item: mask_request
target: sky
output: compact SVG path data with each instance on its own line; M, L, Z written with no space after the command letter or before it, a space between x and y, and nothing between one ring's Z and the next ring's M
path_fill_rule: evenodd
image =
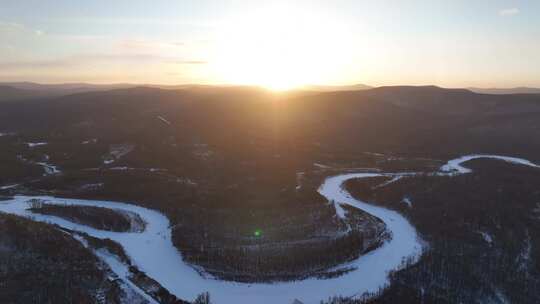
M0 0L0 81L29 81L47 83L87 82L91 83L216 84L248 84L283 89L312 84L339 85L364 83L370 85L437 85L447 87L510 87L523 86L540 87L540 1L467 0L409 0L405 1L319 0L272 1L242 0L145 1L141 0L89 1L55 0Z

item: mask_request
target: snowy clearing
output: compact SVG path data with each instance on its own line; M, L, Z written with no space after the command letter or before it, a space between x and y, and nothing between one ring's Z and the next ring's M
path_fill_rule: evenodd
M36 162L35 164L42 166L45 172L44 176L45 175L52 175L61 173L61 171L56 166L43 162Z
M81 142L81 144L85 145L88 144L93 144L97 143L97 138L93 138L95 139L92 139Z
M410 198L408 197L404 197L402 200L402 202L408 206L408 208L412 208L412 202Z
M318 163L314 163L313 166L314 166L321 169L327 169L332 167L325 165Z
M30 160L27 159L20 155L16 156L19 160L27 163L41 166L44 170L44 175L52 175L61 173L61 170L58 169L58 167L45 162L37 162ZM49 155L44 155L45 159L49 159Z
M26 145L30 148L32 148L45 145L49 144L46 142L27 142Z
M491 235L487 232L481 231L477 231L477 233L479 233L482 237L484 240L485 241L490 245L493 243L493 239Z
M171 122L166 119L165 118L161 116L157 116L157 118L168 125L171 125Z
M380 184L373 187L372 186L372 190L378 189L379 188L384 187L397 181L404 177L403 175L397 175L387 181L384 182Z
M14 188L20 185L21 184L12 184L10 185L0 186L0 190L5 190L9 189Z

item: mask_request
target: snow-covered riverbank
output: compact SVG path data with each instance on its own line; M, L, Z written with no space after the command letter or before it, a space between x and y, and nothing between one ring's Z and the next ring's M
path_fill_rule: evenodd
M441 171L446 172L454 172L458 174L470 173L472 170L461 165L464 163L471 160L484 158L501 160L507 162L515 164L519 164L537 168L540 168L540 165L534 164L528 160L514 157L503 156L482 154L476 154L470 155L463 156L459 158L448 161L445 165L441 167Z
M115 202L66 199L47 197L37 197L58 204L66 204L103 207L136 213L147 223L145 231L139 233L131 232L124 233L104 231L71 222L57 217L31 213L28 209L27 200L36 197L18 196L11 200L0 201L0 211L31 218L37 221L54 223L66 228L87 233L98 238L110 238L122 245L134 264L142 271L180 298L190 300L205 291L209 292L214 302L218 304L237 303L287 304L297 299L305 303L317 303L333 295L352 296L359 296L367 292L374 292L388 284L388 272L399 268L404 260L419 258L422 251L422 246L415 229L405 218L395 211L365 203L354 198L342 188L343 183L349 179L382 176L396 176L400 174L378 173L350 173L327 178L318 191L335 205L338 217L346 217L346 212L342 205L348 205L365 211L381 219L385 224L392 237L380 247L348 264L357 269L339 277L321 280L317 279L309 279L301 281L270 284L250 284L221 281L204 278L189 265L183 262L180 252L172 245L169 219L159 212L135 205ZM538 166L525 160L495 156L467 156L451 161L440 170L467 173L460 164L471 159L482 157L496 158L537 167ZM110 265L113 270L115 265Z
M394 237L380 248L361 257L348 265L358 269L340 277L326 280L310 279L302 281L271 284L252 284L228 282L202 278L190 265L183 262L180 253L172 244L169 220L159 212L134 205L116 202L67 199L48 197L37 197L17 196L12 200L0 202L0 211L27 217L37 221L54 223L68 229L85 232L92 236L100 238L109 238L121 244L135 265L181 299L194 299L200 292L209 291L215 303L291 303L295 298L305 303L315 303L334 295L352 296L375 291L386 284L388 271L398 268L403 259L412 256L419 256L421 249L414 229L407 220L396 212L357 201L341 188L341 184L348 179L374 176L378 174L359 173L335 176L327 179L318 191L331 201L338 202L360 208L382 219ZM37 214L28 211L27 201L32 198L38 198L60 204L65 204L104 207L138 213L147 224L145 231L141 233L123 233L98 230L53 216ZM344 217L344 211L339 212ZM114 271L115 265L110 265Z

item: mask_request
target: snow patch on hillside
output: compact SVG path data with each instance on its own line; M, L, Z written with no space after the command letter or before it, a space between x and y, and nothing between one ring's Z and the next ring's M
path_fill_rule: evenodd
M166 119L165 118L161 116L157 116L157 118L168 125L171 125L171 122Z
M93 144L97 143L98 139L96 138L92 139L90 139L82 142L80 143L84 145L89 144Z
M136 145L130 144L114 144L109 146L109 152L106 156L105 154L103 162L106 165L111 164L120 159L126 155L134 150L135 146Z
M52 175L61 173L61 171L57 168L59 167L43 162L36 162L36 164L42 166L45 172L44 176L45 175Z
M10 185L0 186L0 190L5 190L14 188L20 185L21 184L12 184Z
M27 142L26 145L30 148L32 148L40 146L48 145L48 143L46 142Z
M379 188L384 187L397 181L404 177L403 175L397 175L386 181L380 184L373 187L372 186L372 190L378 189Z
M484 240L485 241L490 245L493 243L493 238L489 233L482 231L477 231L477 233L479 233L482 237Z
M405 197L402 199L402 203L406 204L409 207L407 208L411 208L413 207L411 199L409 197Z

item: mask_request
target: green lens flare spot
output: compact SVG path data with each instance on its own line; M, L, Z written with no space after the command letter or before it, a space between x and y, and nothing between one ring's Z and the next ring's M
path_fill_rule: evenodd
M254 236L257 237L261 237L262 235L262 230L258 229L254 231Z

